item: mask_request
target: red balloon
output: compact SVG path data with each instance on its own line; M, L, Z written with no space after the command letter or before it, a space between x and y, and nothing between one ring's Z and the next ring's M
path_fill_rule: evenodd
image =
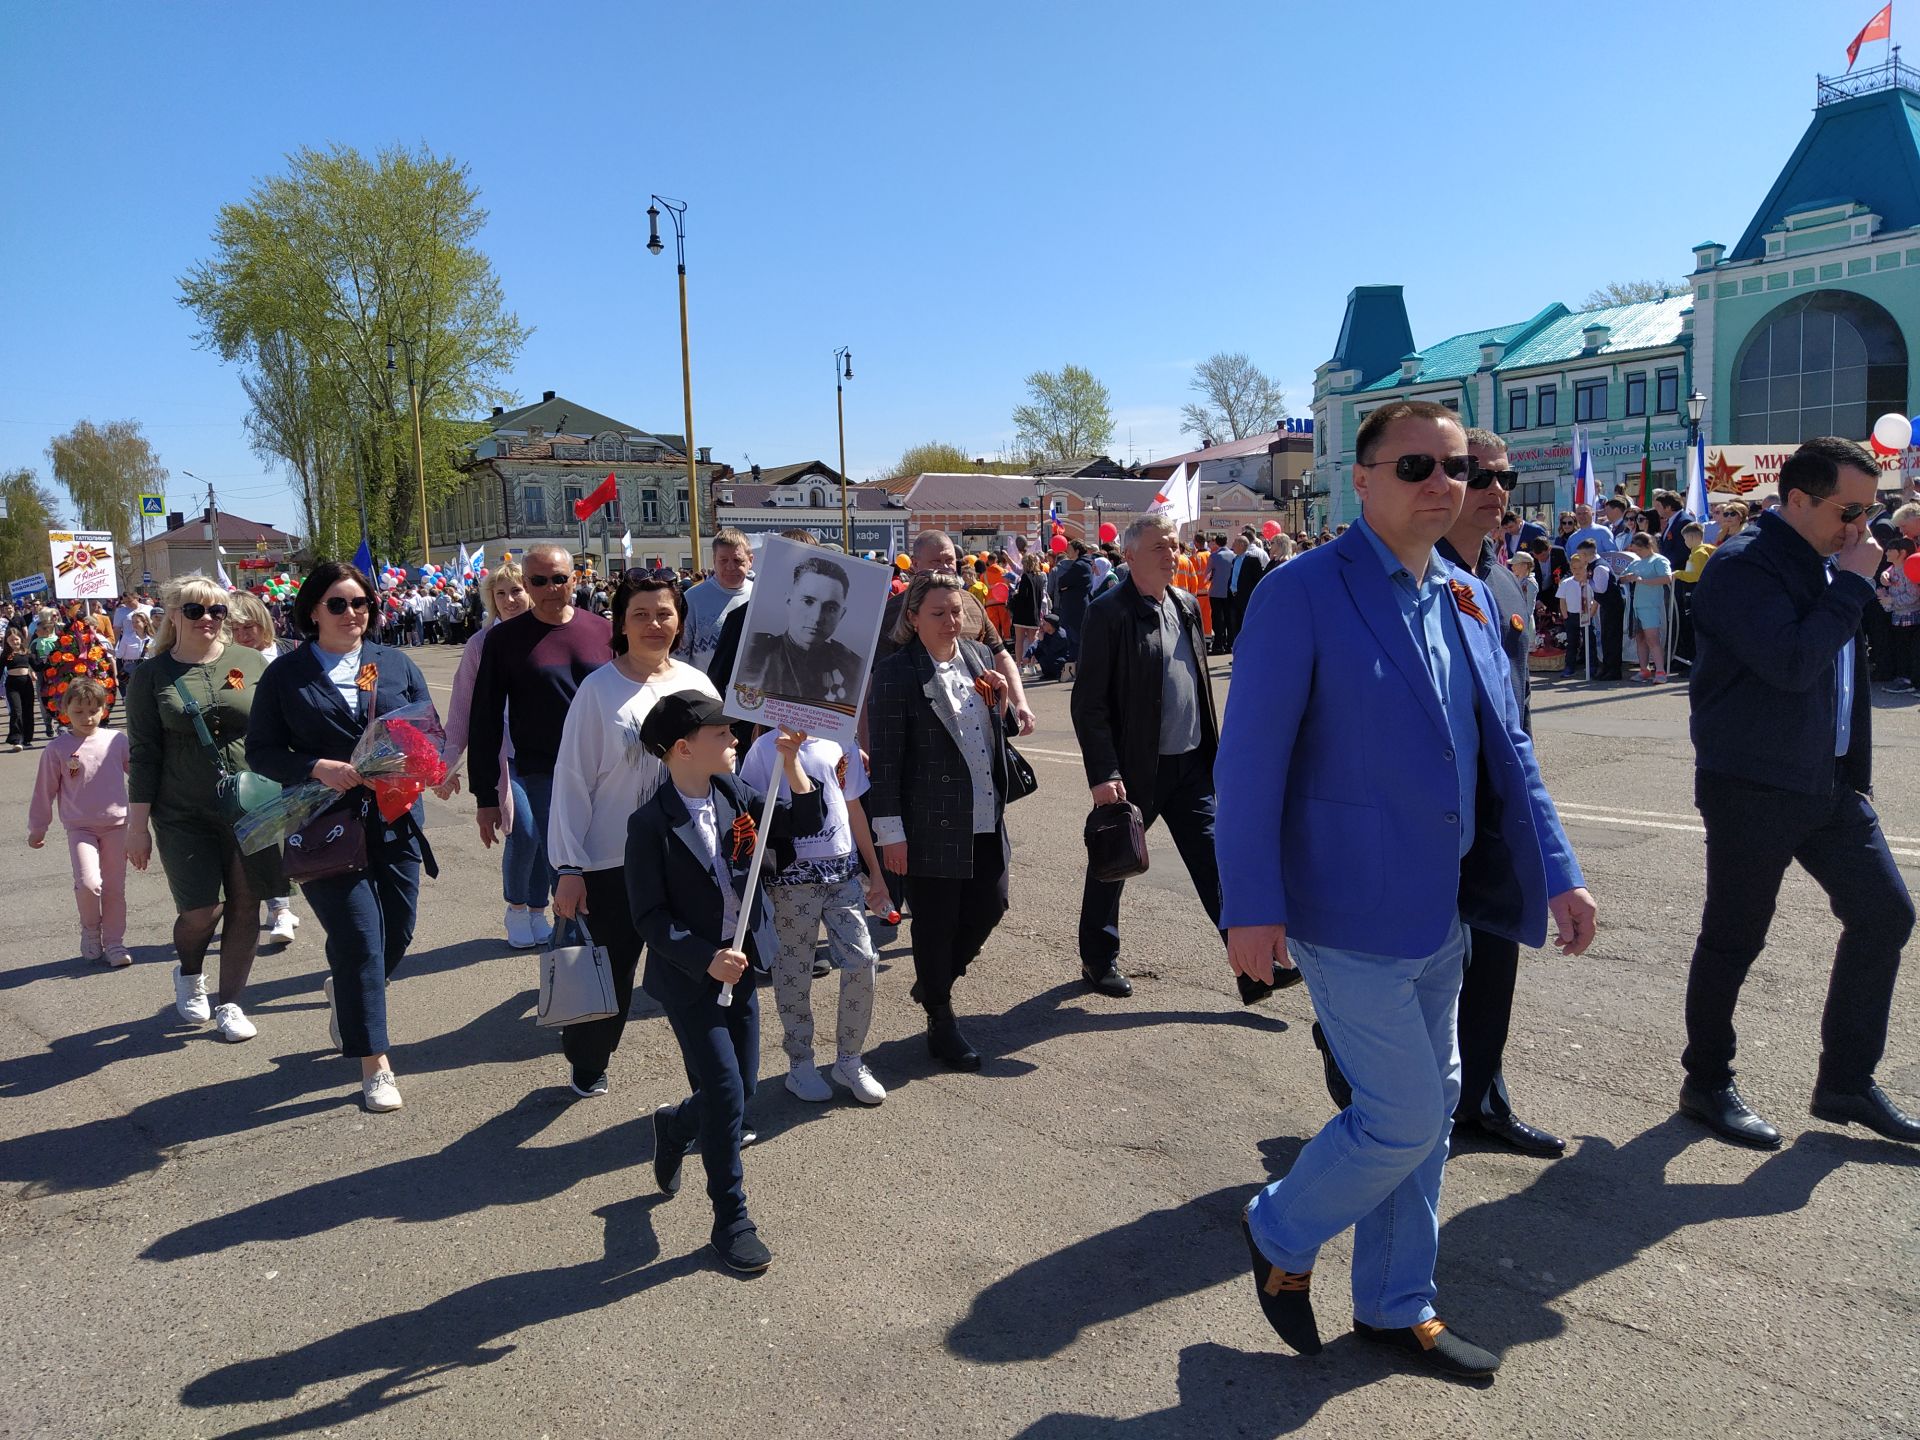
M1262 536L1267 539L1273 539L1281 532L1281 526L1277 521L1269 520L1262 525Z
M1098 538L1103 543L1114 543L1118 538L1119 533L1116 526L1110 522L1103 522L1098 529Z
M1064 554L1068 548L1068 541L1064 535L1055 534L1050 541L1050 551L1056 555Z
M1907 579L1916 584L1920 584L1920 552L1908 556L1904 563L1903 569Z

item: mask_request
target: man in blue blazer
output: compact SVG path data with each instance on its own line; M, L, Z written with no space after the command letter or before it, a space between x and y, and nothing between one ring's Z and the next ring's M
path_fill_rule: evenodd
M1352 1225L1354 1330L1363 1337L1402 1348L1447 1375L1487 1375L1499 1359L1447 1329L1433 1309L1439 1187L1462 1076L1455 1024L1469 926L1539 947L1552 914L1563 954L1581 954L1593 938L1595 907L1542 782L1520 716L1486 585L1443 561L1433 548L1461 513L1472 464L1463 427L1451 411L1430 402L1396 401L1373 410L1357 433L1353 482L1364 516L1335 542L1297 558L1259 586L1235 646L1235 672L1216 767L1223 911L1233 969L1270 984L1276 964L1301 970L1332 1052L1353 1086L1353 1101L1305 1145L1288 1175L1255 1196L1244 1216L1259 1302L1279 1336L1304 1355L1321 1348L1309 1293L1318 1248Z

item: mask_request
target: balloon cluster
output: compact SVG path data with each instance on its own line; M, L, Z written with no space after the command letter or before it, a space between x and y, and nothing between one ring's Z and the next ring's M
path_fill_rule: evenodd
M282 602L291 601L295 596L299 587L288 572L283 571L269 577L255 587L255 593L273 601Z

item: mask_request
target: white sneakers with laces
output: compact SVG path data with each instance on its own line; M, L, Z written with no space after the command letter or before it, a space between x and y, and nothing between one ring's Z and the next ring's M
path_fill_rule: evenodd
M518 950L532 949L537 944L530 910L509 906L505 912L505 920L507 939L510 946Z
M257 1027L246 1017L239 1004L230 1002L217 1007L212 1014L212 1019L222 1040L228 1043L241 1043L257 1036Z
M177 963L173 975L176 1010L182 1019L194 1023L204 1024L212 1017L205 973L185 975Z
M269 907L271 924L268 935L269 940L284 944L291 944L296 938L296 931L299 921L288 904L270 902Z
M824 1103L832 1099L833 1092L832 1087L820 1074L814 1063L802 1062L792 1066L785 1082L787 1089L799 1099L812 1103Z
M403 1103L393 1072L388 1069L381 1069L363 1080L363 1102L366 1110L372 1113L386 1113L402 1109Z
M886 1099L886 1090L858 1056L839 1057L832 1070L832 1078L848 1089L855 1100L865 1105L874 1106L881 1104Z

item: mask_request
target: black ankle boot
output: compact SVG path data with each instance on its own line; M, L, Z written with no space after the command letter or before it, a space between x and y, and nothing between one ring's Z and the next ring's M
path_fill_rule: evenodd
M981 1067L981 1059L959 1028L950 1003L928 1006L928 1023L927 1040L930 1053L952 1069L963 1071L978 1071Z

